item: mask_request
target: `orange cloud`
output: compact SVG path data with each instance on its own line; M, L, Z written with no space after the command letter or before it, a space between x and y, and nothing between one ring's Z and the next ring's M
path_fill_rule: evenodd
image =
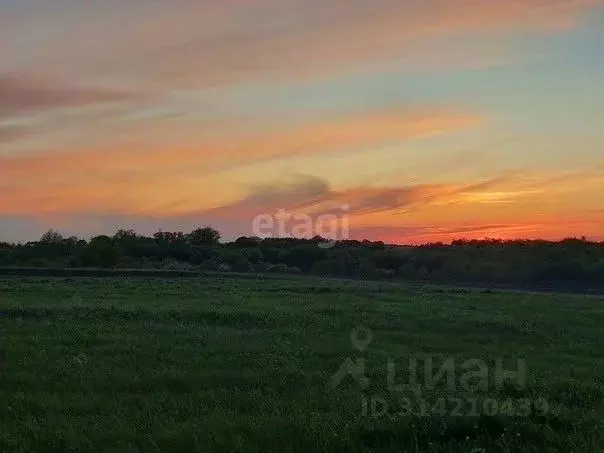
M202 139L199 147L194 149L156 149L144 150L116 149L74 152L46 153L24 156L0 156L0 179L4 188L3 197L0 201L0 212L25 213L41 210L100 209L121 203L113 198L112 188L119 187L122 193L134 192L140 194L132 196L145 206L161 206L181 199L183 192L190 196L203 194L191 194L191 179L199 180L217 170L244 165L263 159L281 158L297 154L330 152L424 137L465 128L480 123L480 117L463 114L428 112L401 113L397 112L384 112L346 118L328 119L314 123L292 125L287 128L246 136L228 135ZM160 181L167 181L161 191L148 186L160 185ZM158 193L158 198L149 201L149 192ZM189 207L195 209L195 199Z
M252 188L247 196L239 201L208 210L187 214L186 218L216 218L250 227L255 217L261 214L276 215L281 209L290 214L307 214L316 219L323 214L334 214L338 217L346 216L352 228L352 238L371 238L394 242L412 242L449 241L460 237L475 238L493 237L498 238L560 238L578 233L598 237L600 220L592 211L599 203L592 198L590 205L573 209L584 195L593 193L604 181L604 175L576 173L557 176L511 174L476 182L437 184L418 184L399 187L355 187L339 190L332 189L327 181L319 178L298 176L290 180ZM551 205L553 200L559 201L556 205Z
M582 174L540 177L515 174L475 182L440 184L418 184L401 187L354 187L335 191L327 181L319 178L298 176L280 183L251 187L248 195L239 201L223 204L216 208L205 208L179 213L158 209L150 201L161 200L162 193L169 190L174 181L167 179L155 180L134 186L127 181L113 185L90 184L82 190L74 190L67 186L47 192L33 187L10 194L3 201L12 213L22 212L23 203L31 203L36 210L35 217L55 224L88 225L85 220L101 222L105 232L125 225L148 232L158 228L186 229L199 224L213 224L228 235L251 235L254 216L261 214L276 214L280 208L290 213L303 213L315 217L327 213L348 217L351 237L355 239L371 239L397 243L447 242L460 238L535 238L560 239L564 237L585 235L594 239L603 239L601 225L604 219L601 201L593 197L594 188L603 187L604 174ZM515 202L500 204L498 194L496 203L483 203L500 192L513 197ZM219 188L208 182L199 199L211 197ZM177 187L182 196L188 196L186 183ZM590 204L576 202L590 196ZM56 215L56 206L63 208L63 212ZM188 199L184 206L190 206Z
M152 86L196 86L273 80L283 77L315 76L352 67L371 66L380 61L405 60L415 53L418 43L438 38L499 33L517 29L544 31L566 29L575 25L585 11L603 4L602 0L516 0L494 1L459 0L429 0L419 1L383 0L376 3L365 0L257 0L253 2L193 2L182 0L137 9L135 0L129 8L76 8L65 15L52 14L41 8L37 14L22 13L8 23L8 36L18 36L23 30L44 29L48 32L30 38L31 46L23 48L15 59L37 70L56 74L85 74L90 77L108 74L121 81ZM76 39L86 35L86 40Z

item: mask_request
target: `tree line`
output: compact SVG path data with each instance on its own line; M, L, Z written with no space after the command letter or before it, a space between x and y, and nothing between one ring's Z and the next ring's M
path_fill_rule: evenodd
M570 238L559 241L531 240L456 240L450 244L436 243L414 246L390 245L380 241L345 240L331 243L319 236L311 239L242 237L230 242L221 242L221 234L213 228L203 226L188 233L160 231L151 236L141 235L132 230L119 230L112 236L102 235L86 240L75 237L64 237L55 230L48 231L37 241L16 244L0 242L0 267L155 269L296 274L307 274L334 277L380 279L420 280L439 282L493 282L515 284L557 282L580 282L588 284L604 284L604 243L588 241L584 238Z

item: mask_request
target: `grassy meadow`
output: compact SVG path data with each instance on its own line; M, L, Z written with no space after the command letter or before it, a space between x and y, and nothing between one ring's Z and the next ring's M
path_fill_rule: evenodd
M604 450L604 300L596 297L486 291L384 283L311 279L263 280L210 277L197 279L125 278L0 278L0 452L465 452L596 452ZM460 367L475 362L488 366L489 386L470 390ZM526 365L526 382L508 378L499 386L494 380L497 360L503 360L506 370L515 370L522 359ZM455 382L435 378L432 386L423 371L430 360L435 374L444 363L455 363ZM410 382L415 375L420 391L403 392L389 384ZM341 370L357 370L352 376L336 375ZM416 375L408 364L420 364Z

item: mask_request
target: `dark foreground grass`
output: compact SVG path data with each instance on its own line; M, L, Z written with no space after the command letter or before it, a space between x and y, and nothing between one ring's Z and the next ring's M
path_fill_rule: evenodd
M604 300L577 296L498 293L442 288L415 288L373 283L300 280L241 280L214 278L196 280L124 279L0 279L0 452L265 452L598 452L604 447ZM496 380L498 359L511 371L526 359L526 383L511 375L501 386ZM335 386L334 376L343 365L361 371L359 359L365 359L365 380L349 376ZM454 363L453 373L446 373L431 386L424 373L431 362L434 377L443 365ZM475 386L483 380L469 375L469 364L485 366L489 381L482 389ZM398 387L413 380L408 375L418 375L416 392L400 392Z

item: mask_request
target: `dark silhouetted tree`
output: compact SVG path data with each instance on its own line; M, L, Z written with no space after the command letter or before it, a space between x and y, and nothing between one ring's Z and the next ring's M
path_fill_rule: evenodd
M216 230L210 227L202 227L194 230L187 235L187 239L190 244L195 245L218 245L221 238L220 233Z
M44 245L51 244L57 244L61 243L64 239L64 237L58 232L56 230L50 229L42 235L39 241L39 243Z
M87 247L84 253L84 262L89 265L97 267L108 268L112 268L117 264L119 257L119 249L110 237L102 235L92 238Z

